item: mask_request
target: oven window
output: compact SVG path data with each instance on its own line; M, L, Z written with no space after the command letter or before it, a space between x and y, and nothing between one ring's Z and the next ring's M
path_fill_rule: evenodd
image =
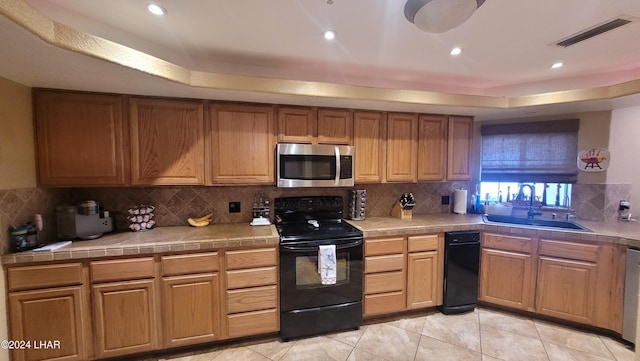
M307 155L280 155L280 178L285 179L312 180L332 180L336 178L336 158L333 156Z
M296 288L304 288L325 287L328 285L322 285L320 275L318 271L318 256L296 256ZM343 284L349 282L349 252L337 252L336 257L336 265L337 279L336 284Z

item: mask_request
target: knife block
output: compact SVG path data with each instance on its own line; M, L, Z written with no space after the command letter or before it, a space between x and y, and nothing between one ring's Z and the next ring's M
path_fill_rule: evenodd
M411 210L407 210L403 209L400 203L401 202L396 202L393 208L392 207L391 215L394 217L405 220L406 219L412 219L412 208Z

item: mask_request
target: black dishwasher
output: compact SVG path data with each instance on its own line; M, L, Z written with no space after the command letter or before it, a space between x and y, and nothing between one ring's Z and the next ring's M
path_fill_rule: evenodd
M443 303L438 309L445 314L452 314L472 311L475 307L477 303L478 293L478 279L480 248L480 233L477 231L456 231L452 232L445 232L444 271L443 294Z

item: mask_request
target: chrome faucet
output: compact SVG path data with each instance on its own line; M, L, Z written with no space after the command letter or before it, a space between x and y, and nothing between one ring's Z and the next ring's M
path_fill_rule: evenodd
M540 211L536 211L534 210L535 188L533 185L529 184L522 184L518 194L523 194L523 189L524 187L528 187L530 191L530 197L529 202L530 200L529 208L527 214L528 218L529 218L533 219L535 215L540 215L543 213Z

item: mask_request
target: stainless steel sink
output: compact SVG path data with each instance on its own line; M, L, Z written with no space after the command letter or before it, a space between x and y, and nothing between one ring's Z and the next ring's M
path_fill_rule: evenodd
M536 219L524 218L501 215L484 215L483 218L486 223L501 223L525 226L540 227L559 229L565 229L592 232L591 230L577 223L568 221L547 220L541 219Z

